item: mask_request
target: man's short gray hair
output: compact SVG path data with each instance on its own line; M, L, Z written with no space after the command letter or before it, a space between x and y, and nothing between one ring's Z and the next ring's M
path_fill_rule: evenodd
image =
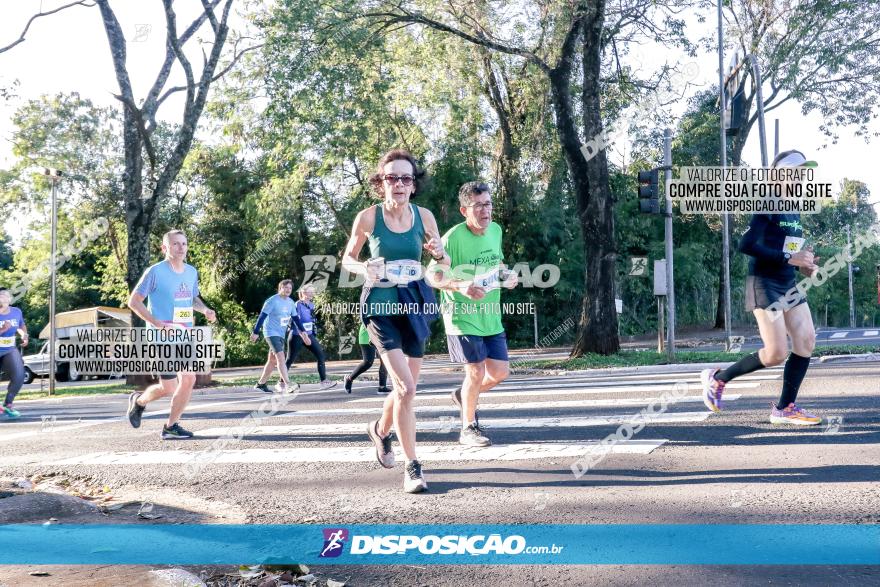
M468 207L472 202L472 196L491 191L489 187L485 182L478 181L472 181L464 184L460 187L459 194L460 207Z

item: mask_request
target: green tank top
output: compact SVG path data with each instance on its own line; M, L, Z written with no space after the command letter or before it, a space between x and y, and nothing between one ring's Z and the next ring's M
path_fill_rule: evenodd
M375 225L373 231L368 237L368 243L370 254L370 259L384 258L386 262L401 260L414 260L420 262L422 255L422 244L424 240L425 231L417 207L410 203L413 220L411 228L407 231L401 233L390 230L384 222L384 212L382 203L375 206ZM365 315L385 315L397 313L393 311L386 311L388 306L392 307L399 302L399 286L383 287L381 282L373 286L366 301L367 305ZM421 299L417 288L410 287L417 300ZM387 308L377 308L376 304L383 304Z

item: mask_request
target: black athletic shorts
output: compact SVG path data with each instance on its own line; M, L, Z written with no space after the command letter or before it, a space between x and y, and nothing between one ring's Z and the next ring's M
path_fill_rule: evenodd
M796 282L794 277L779 279L763 276L748 275L746 279L745 294L745 306L747 311L758 309L765 310L778 302L781 310L786 311L798 305L806 303L806 297L795 289Z
M420 358L424 357L425 340L418 338L413 330L408 318L404 315L397 315L393 316L368 316L366 326L371 343L375 346L380 354L399 348L407 357Z

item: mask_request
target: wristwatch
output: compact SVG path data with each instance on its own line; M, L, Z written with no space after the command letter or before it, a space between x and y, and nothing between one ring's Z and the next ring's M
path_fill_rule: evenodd
M784 260L788 261L789 260L791 259L791 254L787 252L784 252L783 254Z

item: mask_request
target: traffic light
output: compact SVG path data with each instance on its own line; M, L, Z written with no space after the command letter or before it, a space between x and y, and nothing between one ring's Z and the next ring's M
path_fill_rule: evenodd
M638 171L638 181L639 209L641 213L660 214L659 195L659 171L656 169L646 171Z
M745 122L746 115L745 81L745 72L744 63L740 62L738 55L734 55L731 65L731 70L725 82L725 103L722 108L724 128L727 136L736 136Z

